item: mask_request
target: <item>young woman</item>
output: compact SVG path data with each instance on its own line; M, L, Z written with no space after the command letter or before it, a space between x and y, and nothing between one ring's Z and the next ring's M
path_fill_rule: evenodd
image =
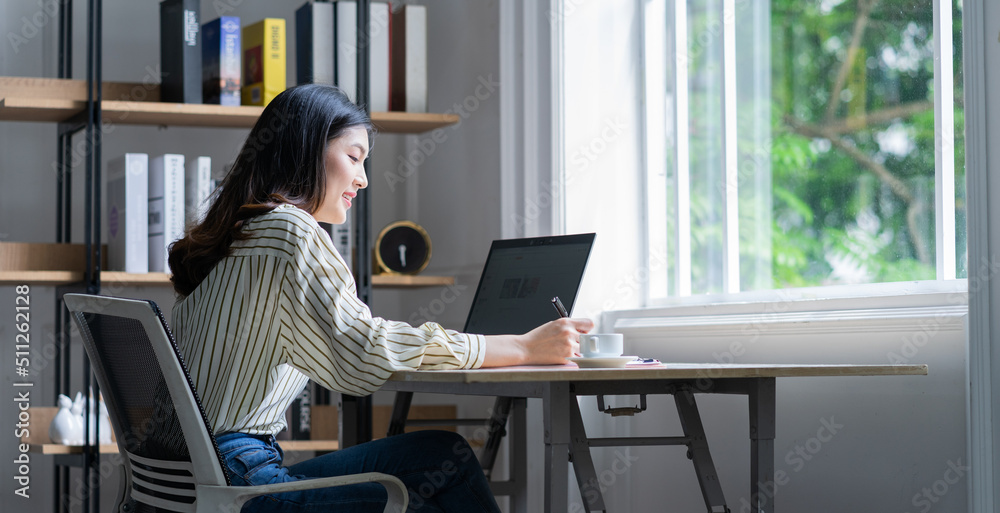
M372 394L395 370L467 368L527 364L558 364L579 351L578 336L594 327L590 320L562 318L522 335L487 336L458 333L431 322L416 327L375 317L357 297L351 271L317 222L342 223L359 189L368 186L363 165L372 143L373 129L367 115L335 87L308 85L288 89L270 102L251 131L229 175L224 180L204 220L171 247L169 261L178 298L171 323L234 484L251 485L373 471L397 475L408 487L413 511L498 511L477 459L462 437L450 432L422 431L366 443L284 468L274 436L285 427L284 412L310 379L334 391L357 395ZM370 484L268 496L247 503L243 511L373 511L385 504L382 486Z

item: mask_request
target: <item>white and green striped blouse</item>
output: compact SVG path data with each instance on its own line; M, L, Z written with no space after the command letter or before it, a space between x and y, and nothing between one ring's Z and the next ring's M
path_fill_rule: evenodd
M173 310L172 328L210 422L216 433L236 431L254 434L277 434L285 425L284 412L310 378L331 390L366 396L379 388L395 369L420 369L476 368L483 364L485 340L481 335L468 335L445 329L433 322L416 327L371 316L369 308L357 298L353 276L326 233L307 212L286 204L252 219L244 226L251 238L234 243L232 254L220 262L191 294L178 301Z

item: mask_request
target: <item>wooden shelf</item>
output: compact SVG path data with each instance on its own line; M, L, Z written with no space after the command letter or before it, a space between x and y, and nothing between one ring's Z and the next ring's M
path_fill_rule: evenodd
M117 271L101 271L101 281L103 285L116 284L127 286L154 286L171 285L170 279L170 275L166 273L129 273Z
M229 106L159 102L159 85L108 82L103 84L102 118L104 122L132 125L181 126L247 128L252 127L264 109L258 106ZM46 79L18 77L0 77L0 121L43 122L63 122L84 111L86 106L86 82L82 80ZM413 134L425 132L458 123L461 119L455 114L394 112L373 112L371 116L373 123L380 132Z
M22 284L35 285L65 285L83 281L85 272L79 271L0 271L0 285L18 285ZM153 273L141 274L107 271L102 271L100 280L105 284L115 284L127 286L155 286L170 285L170 276L165 273Z
M69 446L60 444L49 443L45 444L29 444L29 452L32 453L48 455L63 455L82 454L82 446ZM116 444L101 444L99 447L100 454L111 454L118 453L118 448Z
M332 451L339 450L339 442L336 440L278 440L277 442L284 451Z
M62 122L83 111L86 106L85 102L61 99L35 98L0 98L0 120L7 121L36 122Z
M83 281L85 273L78 271L0 271L0 285L26 285L47 286L66 285ZM454 285L455 277L443 276L376 275L371 278L373 286L383 288L415 288ZM101 280L103 284L116 284L124 286L171 286L170 275L165 273L152 273L142 274L108 271L102 271Z
M460 119L458 115L452 114L422 113L396 112L373 112L371 116L372 122L380 132L416 134L429 131L458 123Z
M83 281L85 273L76 271L0 271L0 285L20 285L24 284L31 285L50 286L65 285Z
M398 275L382 274L372 276L372 285L378 287L384 287L388 288L395 287L420 287L449 286L455 284L455 278L448 276L407 275Z
M122 101L103 101L102 106L102 115L105 122L133 125L190 126L245 128L253 127L264 107L254 106L229 106L198 104Z
M252 128L264 107L250 106L223 106L215 105L104 100L102 104L102 116L104 122L133 125L180 126L246 128ZM46 98L0 97L0 121L43 122L63 122L84 110L86 103L81 101ZM429 131L458 123L459 115L428 113L384 112L372 112L372 122L380 132L415 134Z
M334 451L339 449L339 442L336 440L279 440L278 443L283 450L291 452L298 451ZM29 453L48 455L65 455L82 454L82 447L49 443L47 444L29 444ZM118 453L118 446L115 444L101 444L99 451L102 454L114 454Z

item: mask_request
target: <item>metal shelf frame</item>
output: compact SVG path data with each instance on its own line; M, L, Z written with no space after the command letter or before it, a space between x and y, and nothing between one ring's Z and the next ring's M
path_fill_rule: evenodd
M56 395L69 392L71 320L61 298L64 292L82 290L89 294L99 294L101 289L101 214L102 86L103 0L86 0L87 23L86 46L86 67L87 95L86 108L82 113L58 124L57 141L56 241L62 243L71 242L72 215L72 138L82 132L84 139L84 244L86 248L86 265L82 284L56 287L56 315L57 353L55 358L56 378ZM81 458L57 459L54 480L54 511L58 513L68 512L72 502L80 502L83 513L100 512L100 486L89 486L100 479L100 446L88 444L83 446ZM349 447L372 439L372 402L370 397L353 397L341 394L340 447ZM358 0L357 19L357 101L371 114L368 93L370 0ZM58 78L72 78L73 46L72 16L73 0L59 0ZM363 188L355 201L354 228L355 248L371 247L371 192ZM370 304L372 286L372 257L369 251L359 250L354 271L359 299ZM83 497L70 498L70 466L81 466L84 473ZM83 390L94 390L94 397L100 392L91 372L89 360L83 356ZM88 431L98 426L89 426L89 405L85 417L85 440L89 440ZM366 173L371 162L366 160Z

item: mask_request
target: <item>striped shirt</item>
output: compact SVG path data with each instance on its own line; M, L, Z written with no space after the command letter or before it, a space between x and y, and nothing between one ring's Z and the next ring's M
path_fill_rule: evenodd
M192 293L176 302L171 322L176 339L215 433L234 431L256 434L275 434L285 427L285 411L310 378L331 390L365 396L377 390L395 370L473 368L483 365L485 339L480 335L468 335L445 329L433 322L416 327L372 316L367 306L357 298L353 275L329 238L310 214L292 205L285 205L249 220L244 227L250 238L234 243L231 255L220 261Z

